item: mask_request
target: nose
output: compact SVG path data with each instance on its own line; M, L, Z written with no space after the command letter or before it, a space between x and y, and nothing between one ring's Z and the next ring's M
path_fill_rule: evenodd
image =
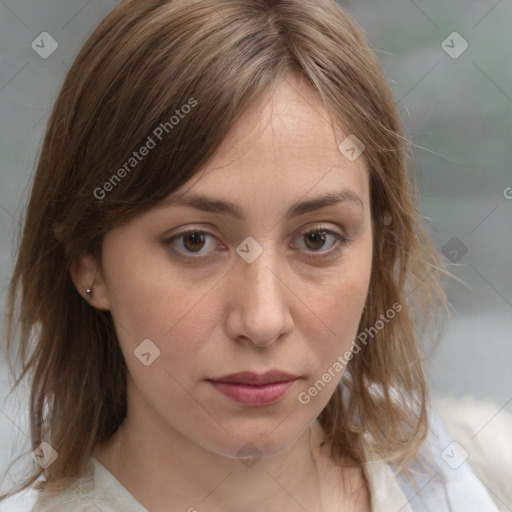
M291 331L293 327L293 320L290 308L290 301L293 296L292 291L288 288L282 268L278 263L278 256L273 256L273 252L264 250L251 264L241 258L235 262L227 285L230 299L227 321L227 330L230 337L240 342L248 340L258 347L266 347Z

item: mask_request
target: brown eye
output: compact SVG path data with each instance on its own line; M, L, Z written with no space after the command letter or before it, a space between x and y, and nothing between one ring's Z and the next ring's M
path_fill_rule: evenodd
M219 251L218 248L226 248L218 243L217 238L211 233L198 229L189 229L170 238L164 241L169 250L179 258L193 262L199 262L216 255ZM299 243L295 245L300 251L306 253L305 258L319 259L333 257L337 256L343 247L350 241L343 237L335 231L321 227L321 228L310 229L299 237Z
M205 234L202 232L191 232L183 236L183 245L187 251L195 252L200 250L204 246L205 240Z
M327 233L324 231L312 231L307 234L303 235L307 245L310 249L314 250L318 250L322 248L325 244L327 237Z
M174 254L185 260L194 261L199 261L215 254L219 245L215 236L208 232L197 229L189 229L170 238L164 241L165 246Z
M323 258L332 257L338 255L341 250L349 241L336 232L322 227L323 228L315 228L304 233L299 237L299 241L303 240L303 244L297 244L298 248L304 250L307 258L319 259ZM326 247L327 245L327 249L323 250Z

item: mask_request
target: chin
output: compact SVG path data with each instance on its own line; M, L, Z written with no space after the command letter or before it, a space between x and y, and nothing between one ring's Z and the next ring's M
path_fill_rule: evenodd
M209 446L204 446L211 451L229 458L235 458L241 460L245 458L254 459L276 456L290 449L299 438L308 428L310 424L306 419L301 425L296 421L289 421L291 416L283 421L282 417L278 419L272 417L263 419L256 419L243 421L243 425L233 423L225 426L232 435L231 436L225 432L221 439L214 440L210 438Z

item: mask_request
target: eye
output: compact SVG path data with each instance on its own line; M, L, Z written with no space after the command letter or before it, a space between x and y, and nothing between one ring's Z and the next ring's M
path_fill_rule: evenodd
M299 239L304 242L303 246L305 251L310 253L305 257L320 259L318 258L330 257L338 254L341 250L348 242L348 240L335 231L319 226L300 235ZM326 250L320 250L326 246L331 247Z
M225 246L216 243L217 239L213 234L201 229L192 228L177 234L170 238L164 241L165 245L175 254L180 258L193 262L208 258L208 254L212 255L217 253L216 248L225 248ZM300 235L299 240L302 240L303 244L298 244L299 250L307 252L306 258L320 259L335 256L341 251L344 246L348 244L348 240L335 231L320 226L309 230ZM323 250L327 245L329 249Z
M218 245L214 242L216 238L214 235L206 231L198 229L190 229L180 233L164 241L166 246L168 246L173 253L177 254L185 260L194 261L205 258L204 254L211 253ZM188 256L190 255L199 255L197 256Z

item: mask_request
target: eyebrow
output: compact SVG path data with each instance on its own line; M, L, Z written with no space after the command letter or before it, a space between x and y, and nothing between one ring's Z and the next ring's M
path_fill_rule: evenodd
M165 206L188 206L202 211L230 215L238 219L243 219L246 214L243 208L238 205L231 202L195 193L192 193L181 196L172 196L165 201ZM325 194L321 196L296 203L289 208L284 217L288 219L294 217L308 213L333 205L343 203L349 203L357 205L363 210L364 208L363 203L359 196L354 192L348 189L344 189L338 192Z

